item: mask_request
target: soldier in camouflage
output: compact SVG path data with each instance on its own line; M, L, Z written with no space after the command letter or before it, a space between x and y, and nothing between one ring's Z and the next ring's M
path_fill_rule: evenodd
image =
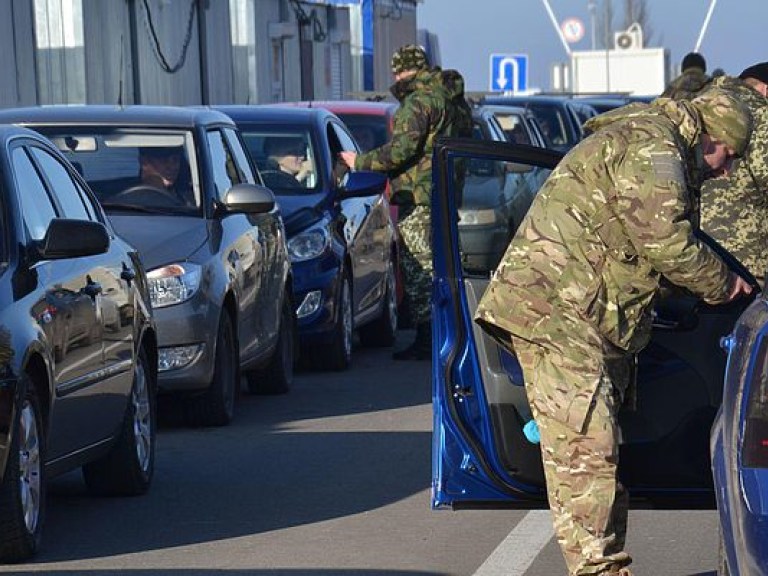
M526 391L540 434L548 498L559 543L570 575L629 575L630 555L624 551L628 496L617 478L619 432L617 418L619 407L633 395L634 355L649 341L652 309L661 277L686 288L710 303L724 303L752 290L748 283L730 270L718 256L694 237L690 220L693 203L689 180L692 174L706 175L727 167L730 157L744 153L751 131L751 117L746 106L723 91L712 90L690 102L659 98L651 104L633 104L588 120L587 125L594 133L571 150L549 176L517 231L478 306L475 320L505 348L516 354L524 373Z
M684 57L681 64L681 74L670 83L661 95L663 97L678 99L690 99L696 96L710 81L710 77L706 75L706 62L701 54L694 52L690 52Z
M392 58L391 67L396 80L390 91L401 104L393 117L392 137L390 142L365 154L342 153L343 161L353 169L385 172L389 175L393 190L392 203L399 205L400 264L405 280L405 295L410 313L416 326L416 338L412 345L393 354L396 360L425 360L431 358L431 304L430 299L432 279L431 225L430 209L432 180L432 149L437 138L444 136L472 136L471 110L464 97L464 80L457 71L430 67L423 49L414 45L406 45L397 50Z
M713 85L728 91L747 105L752 113L754 124L751 140L743 158L736 163L733 170L726 176L706 181L701 190L701 227L740 260L758 280L764 280L768 266L768 61L746 68L737 78L725 76L715 79Z

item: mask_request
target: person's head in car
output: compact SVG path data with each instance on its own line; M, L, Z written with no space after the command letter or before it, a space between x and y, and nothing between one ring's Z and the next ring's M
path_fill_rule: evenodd
M275 168L292 176L301 184L305 184L313 169L311 161L307 159L307 152L306 143L304 139L300 137L286 136L273 136L265 139L264 146L264 151L271 163Z
M175 186L180 173L183 152L180 146L163 147L147 146L141 148L139 152L140 172L141 182L159 188L167 189Z

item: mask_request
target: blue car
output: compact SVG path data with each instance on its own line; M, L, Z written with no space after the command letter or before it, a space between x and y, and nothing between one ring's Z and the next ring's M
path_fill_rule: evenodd
M348 171L338 157L342 151L359 151L357 144L345 125L333 113L321 108L295 108L275 106L221 106L216 107L235 121L266 186L274 192L283 214L288 239L287 246L294 274L293 289L299 328L301 359L306 366L342 371L350 365L354 330L364 346L388 346L393 343L397 326L397 295L395 285L397 260L396 237L385 192L387 178L382 174Z
M721 527L721 539L719 575L727 576L766 575L768 570L768 500L768 303L764 292L742 315L731 334L723 340L723 348L729 352L722 407L717 415L712 431L711 445L712 467Z
M524 430L531 417L518 363L473 322L473 314L494 270L468 268L459 248L461 233L458 219L471 178L456 174L479 163L502 165L504 173L512 168L517 175L552 169L562 157L557 151L495 142L453 139L440 142L434 154L433 235L435 271L433 305L433 352L432 375L434 400L432 502L433 508L456 508L500 506L546 507L545 483L538 445L528 440ZM727 357L720 348L721 338L730 333L750 299L744 299L725 306L710 306L687 293L669 286L656 309L653 340L639 357L637 409L620 413L624 441L621 447L620 477L636 501L646 504L715 506L709 449L710 431L723 397L723 381ZM755 282L739 262L703 234L701 239L719 251L732 269ZM737 400L737 392L726 386L724 409ZM757 485L760 469L748 478ZM728 474L737 474L736 468L728 465ZM761 504L751 502L753 513ZM498 187L509 185L500 178ZM739 429L729 423L727 431ZM527 182L542 181L532 176ZM731 497L741 496L735 489Z

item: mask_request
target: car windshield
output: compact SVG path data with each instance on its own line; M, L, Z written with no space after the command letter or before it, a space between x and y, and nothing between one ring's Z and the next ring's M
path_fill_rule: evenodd
M268 129L243 129L242 134L248 151L259 170L264 184L278 194L298 194L318 191L321 184L317 168L317 154L312 140L308 131L299 129L295 130L286 130L281 126Z
M335 114L342 120L352 133L362 152L367 152L384 144L389 140L389 134L388 117L384 115L380 115L344 113Z
M40 130L61 150L87 182L107 211L118 210L188 214L198 212L201 205L201 195L195 160L192 134L185 131L153 131L130 129L111 129L102 131L56 128Z

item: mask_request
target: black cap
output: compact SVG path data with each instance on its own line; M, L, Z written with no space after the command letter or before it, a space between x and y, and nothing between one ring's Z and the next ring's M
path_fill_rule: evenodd
M698 68L705 72L706 72L706 62L703 56L696 52L691 52L686 54L682 61L681 68L682 70L686 70L692 68Z
M762 62L749 67L744 70L739 76L740 79L754 78L764 83L768 84L768 62Z

